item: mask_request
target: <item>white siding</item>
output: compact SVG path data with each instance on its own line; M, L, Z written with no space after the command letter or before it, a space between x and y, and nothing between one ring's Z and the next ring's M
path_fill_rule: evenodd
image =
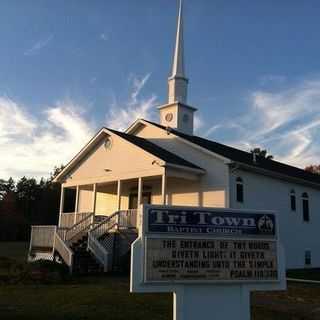
M311 250L312 256L312 266L320 267L320 234L319 230L320 224L320 191L315 189L277 179L243 171L238 170L230 175L230 207L242 209L258 209L277 210L280 224L280 234L281 240L285 247L287 268L304 268L304 262L305 250ZM302 200L301 196L303 192L307 192L309 196L309 200L310 222L303 222ZM236 200L236 179L239 175L243 179L244 191L244 202L239 204ZM296 211L291 211L290 200L290 191L294 188L296 195Z
M167 134L165 130L152 126L147 126L135 134L152 142L206 170L206 174L200 178L200 182L196 184L188 182L188 186L181 181L177 182L172 180L168 182L169 203L179 205L179 204L190 205L200 205L206 207L224 207L228 206L228 169L223 160L194 148L193 146L185 143L172 134ZM183 192L183 188L186 188L186 192Z

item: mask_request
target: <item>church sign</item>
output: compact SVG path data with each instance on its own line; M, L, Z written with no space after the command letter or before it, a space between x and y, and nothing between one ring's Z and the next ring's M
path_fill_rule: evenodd
M165 283L214 282L263 282L278 281L278 261L276 219L274 213L241 212L228 209L180 208L163 208L150 206L144 209L144 283L154 283L161 282Z
M277 216L276 212L255 210L239 210L227 208L215 208L150 205L145 204L139 208L139 236L133 243L131 247L131 269L130 292L173 292L174 320L192 320L200 318L204 320L217 319L233 319L250 320L250 292L258 290L284 290L286 286L284 256L284 251L279 239L279 232Z

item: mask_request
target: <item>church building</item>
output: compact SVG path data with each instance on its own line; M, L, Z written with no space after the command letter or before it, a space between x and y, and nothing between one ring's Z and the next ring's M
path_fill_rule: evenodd
M145 203L156 204L264 210L273 210L277 212L279 223L281 241L285 248L287 268L320 267L320 240L319 236L320 220L320 176L289 165L272 160L194 135L194 116L198 109L188 104L188 80L185 70L183 28L183 10L180 2L175 47L171 74L168 80L168 102L158 108L160 122L152 122L145 119L137 119L124 133L110 128L102 128L66 166L55 179L61 186L61 200L58 226L33 226L30 245L30 260L46 256L52 258L58 256L73 271L101 269L107 271L119 267L121 260L128 255L131 243L137 236L139 205Z

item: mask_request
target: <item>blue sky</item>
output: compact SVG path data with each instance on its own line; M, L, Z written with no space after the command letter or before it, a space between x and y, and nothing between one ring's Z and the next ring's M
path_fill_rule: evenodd
M35 1L2 0L0 4L0 155L0 177L39 176L47 175L54 165L67 162L90 138L102 125L124 130L138 116L158 121L156 106L167 101L167 79L170 70L176 26L177 2L173 0ZM269 1L184 0L184 6L186 71L189 78L189 103L197 108L197 134L247 150L255 146L267 148L278 160L302 167L318 161L320 154L319 136L320 118L320 49L319 30L320 2L295 0Z

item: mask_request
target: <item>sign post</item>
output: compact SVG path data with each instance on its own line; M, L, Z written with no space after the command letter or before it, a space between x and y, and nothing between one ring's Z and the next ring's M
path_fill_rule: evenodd
M174 292L174 320L214 319L225 320L235 319L250 320L250 291L261 290L280 290L286 288L285 276L284 253L279 241L279 231L275 212L261 211L190 207L144 205L141 209L139 233L139 237L132 245L131 270L131 292Z

